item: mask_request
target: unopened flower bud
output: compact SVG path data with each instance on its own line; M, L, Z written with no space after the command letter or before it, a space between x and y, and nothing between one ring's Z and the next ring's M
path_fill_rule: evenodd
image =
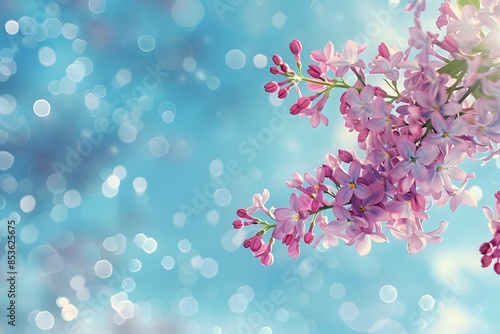
M301 97L297 102L298 107L301 109L305 109L309 107L311 102L309 98L307 97Z
M283 64L283 62L282 58L278 55L273 55L272 58L273 61L276 65L281 66L279 65Z
M498 262L494 265L494 269L496 273L500 275L500 263Z
M264 87L266 92L270 93L274 93L275 92L279 89L279 86L277 82L271 81L272 82L268 82Z
M488 242L484 242L480 247L479 249L480 253L484 255L485 254L490 251L491 247L489 243Z
M285 88L283 88L279 90L278 94L278 98L283 99L287 97L288 95L288 90Z
M319 79L322 74L322 72L318 65L309 65L307 72L310 76L316 79Z
M270 68L270 72L271 74L276 75L280 73L280 70L276 67L274 66Z
M312 232L307 232L304 237L304 240L306 244L311 244L314 239L314 233Z
M491 263L493 259L491 256L485 255L481 258L481 263L483 268L484 268L488 267Z
M233 223L233 227L236 229L241 229L244 225L242 221L243 220L235 220Z
M353 161L353 157L351 153L345 150L339 149L338 152L338 156L340 160L346 163L350 163Z
M297 55L301 53L302 51L302 46L301 42L297 40L293 40L289 45L290 51L293 53L291 54Z

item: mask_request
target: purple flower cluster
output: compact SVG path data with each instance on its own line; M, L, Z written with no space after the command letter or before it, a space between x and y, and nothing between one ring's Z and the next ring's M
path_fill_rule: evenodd
M244 243L265 266L273 263L272 246L275 240L279 240L288 247L289 256L296 258L300 255L300 242L311 244L315 240L314 229L318 224L320 233L313 245L336 246L340 239L355 247L360 256L370 252L372 242L388 242L387 231L397 239L406 240L410 254L420 251L429 243L438 243L448 223L444 220L436 231L424 232L424 222L429 218L427 211L433 204L440 208L449 203L452 212L461 204L477 206L475 198L466 188L468 181L475 176L458 167L466 158L487 162L499 154L500 132L500 0L482 0L477 8L477 1L464 1L456 8L447 0L442 3L436 25L443 33L435 34L423 30L418 17L425 8L425 0L413 0L406 8L415 12L415 24L409 31L408 49L402 51L383 43L378 48L378 55L367 65L357 56L366 48L348 40L342 53L336 52L332 43L328 42L323 50L312 51L309 56L313 62L307 69L308 76L303 76L301 59L302 45L296 39L289 44L297 66L296 72L278 55L273 56L272 74L284 77L280 82L271 81L264 86L268 93L277 93L279 98L288 98L293 88L299 96L290 109L290 114L309 118L312 126L328 125L328 118L322 112L332 89L345 89L340 99L340 112L348 129L357 133L358 147L365 153L359 158L353 151L338 150L338 154L327 154L324 163L316 168L315 174L295 174L287 184L293 190L288 207L266 209L269 191L254 196L252 207L238 210L239 219L233 223L235 229L257 224L262 228ZM483 266L496 259L495 271L500 272L499 258L500 230L494 239L482 245ZM386 82L383 87L368 83L366 73L370 74L369 78L379 76ZM349 72L358 79L353 85L346 83L345 76ZM259 211L275 223L271 223L254 216ZM309 93L304 95L299 85L303 81ZM272 229L269 242L263 242L263 236ZM488 216L493 221L493 213Z

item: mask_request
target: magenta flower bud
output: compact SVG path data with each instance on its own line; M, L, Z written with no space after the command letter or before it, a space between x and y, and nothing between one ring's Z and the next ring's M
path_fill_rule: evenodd
M290 68L288 64L286 63L284 63L280 65L280 67L281 71L286 73L290 72Z
M384 58L389 59L390 55L390 52L388 47L386 43L381 43L378 48L379 55Z
M301 97L297 102L298 107L301 109L305 109L309 107L311 102L309 98L307 97Z
M329 178L330 177L331 177L333 173L333 169L330 166L323 164L322 167L325 173L325 177Z
M235 220L233 223L233 227L236 229L241 229L244 225L242 221L243 220Z
M280 73L280 71L276 66L275 68L274 66L270 68L270 73L273 73L271 74L276 75Z
M264 87L266 92L270 93L274 93L275 92L279 89L279 86L277 82L271 81L272 82L268 82Z
M274 261L274 257L272 253L266 253L261 256L261 263L266 266L272 265Z
M253 252L254 252L258 251L261 247L263 243L262 241L262 237L261 236L258 236L254 237L251 243L250 248Z
M278 98L283 99L287 97L288 95L288 90L285 88L283 88L279 90L278 94Z
M279 65L283 64L283 62L282 58L278 55L273 55L272 58L273 62L277 65L279 66Z
M298 106L296 102L295 104L292 105L290 109L290 114L295 115L297 115L301 110L299 106Z
M243 243L243 247L245 248L249 248L251 244L252 240L252 238L247 238L249 239L245 239Z
M323 73L319 67L320 66L314 65L309 65L307 72L310 76L316 79L319 79Z
M312 232L307 232L304 237L304 240L306 244L311 244L314 239L314 233Z
M291 234L287 234L287 236L286 234L282 240L282 243L288 246L293 242L293 236Z
M500 263L498 262L494 265L494 269L496 273L500 275Z
M237 215L241 218L246 218L248 215L246 209L243 209L241 208L237 210Z
M302 47L301 42L297 40L293 40L289 45L290 51L293 53L291 54L297 55L301 53L302 51Z
M339 149L338 152L338 156L340 160L346 163L350 163L353 161L353 157L352 154L345 150Z
M491 256L485 255L481 258L481 263L483 268L484 268L488 267L491 263L493 259Z
M484 242L480 247L479 249L480 253L484 255L485 254L490 251L491 247L489 243L488 242Z

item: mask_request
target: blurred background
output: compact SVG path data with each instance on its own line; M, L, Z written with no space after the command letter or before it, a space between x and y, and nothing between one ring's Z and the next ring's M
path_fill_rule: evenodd
M370 255L359 257L354 248L341 245L329 250L304 247L297 262L287 256L285 247L275 246L275 265L265 268L240 244L255 231L231 229L237 208L250 206L253 194L267 188L272 193L268 205L287 206L290 192L285 183L296 172L309 172L322 163L325 153L356 147L356 138L345 130L337 109L340 92L334 93L325 110L331 126L312 129L308 120L287 114L291 103L265 93L262 85L273 79L268 70L274 53L293 63L287 44L294 38L303 42L305 64L309 64L308 51L322 49L329 39L340 52L348 39L369 45L361 57L369 62L382 40L401 49L407 46L407 30L414 20L397 0L356 1L170 0L119 1L93 0L1 0L0 5L0 239L2 245L0 281L0 333L167 333L171 334L272 333L498 333L498 277L491 268L481 270L478 246L491 236L481 206L494 204L493 196L500 182L500 165L465 163L463 168L478 175L468 187L478 198L478 208L432 209L425 230L434 230L444 218L451 223L441 244L429 246L413 257L406 252L406 244L391 237L390 244L374 244ZM7 222L16 221L16 327L7 324L8 289ZM431 0L422 21L425 28L434 30L439 1Z

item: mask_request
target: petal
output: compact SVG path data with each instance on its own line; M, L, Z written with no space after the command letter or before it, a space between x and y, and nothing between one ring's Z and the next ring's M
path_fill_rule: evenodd
M327 61L327 59L325 55L322 51L318 50L317 50L310 52L310 56L312 60L318 62L323 63Z
M371 195L371 191L369 187L363 184L356 184L354 191L355 196L361 199L363 199L367 198Z
M343 205L347 203L348 203L351 198L354 190L349 187L344 187L340 189L339 189L336 195L336 201L337 205Z
M355 246L356 250L360 256L364 256L368 254L370 252L371 248L371 243L370 238L365 235L357 241Z
M439 154L439 149L437 146L431 145L422 145L417 151L415 155L416 158L419 163L425 164L427 165L435 161L437 157Z
M332 42L330 41L328 41L325 46L324 48L324 52L325 56L329 59L333 57L335 55L334 50L334 46Z
M339 170L336 170L334 174L334 178L342 185L346 185L352 181L351 177L342 170L338 169Z
M417 162L417 163L412 164L411 169L411 171L414 177L417 181L424 181L427 177L429 174L427 168L422 164Z
M359 176L361 171L361 164L355 160L353 160L350 165L349 168L349 175L352 180L356 180Z
M397 139L396 145L397 149L400 155L405 158L408 159L414 155L415 155L416 148L414 143L407 137L401 137Z

